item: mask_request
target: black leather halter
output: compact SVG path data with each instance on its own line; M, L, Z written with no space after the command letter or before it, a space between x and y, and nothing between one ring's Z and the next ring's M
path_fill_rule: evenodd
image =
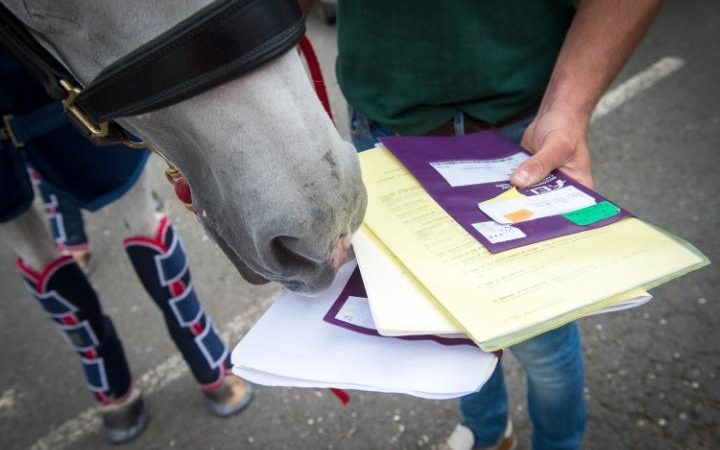
M24 24L0 3L0 42L13 54L43 83L50 96L62 101L67 115L94 143L101 145L112 145L120 143L133 146L120 126L113 119L149 112L181 101L239 76L279 56L294 46L305 33L304 19L296 0L217 0L167 31L104 69L90 84L81 89L80 85L61 63L37 42Z

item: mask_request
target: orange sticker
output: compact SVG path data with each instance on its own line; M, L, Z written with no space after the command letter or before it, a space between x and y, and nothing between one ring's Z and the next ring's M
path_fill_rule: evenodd
M520 222L528 219L534 215L534 212L530 211L526 209L520 209L513 212L509 213L503 216L511 222L514 223Z

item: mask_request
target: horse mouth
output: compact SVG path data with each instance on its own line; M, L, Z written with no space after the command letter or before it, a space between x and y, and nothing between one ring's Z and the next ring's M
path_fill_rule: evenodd
M259 285L268 283L270 280L262 276L250 268L233 248L211 228L207 227L206 229L213 239L218 245L245 280L252 284Z
M205 227L212 238L246 281L256 285L265 284L271 281L280 283L290 291L310 295L318 292L329 286L334 278L337 268L348 260L348 254L353 255L348 239L342 244L337 244L343 251L335 252L325 264L313 264L313 269L304 271L304 275L301 279L298 275L287 277L276 275L262 275L252 269L232 247L210 227Z

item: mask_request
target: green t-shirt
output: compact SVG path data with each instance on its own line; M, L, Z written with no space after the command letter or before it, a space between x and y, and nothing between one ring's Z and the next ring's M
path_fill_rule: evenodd
M339 54L336 67L339 83L348 102L371 119L381 123L402 134L416 134L429 131L450 120L458 109L478 119L494 124L524 111L541 99L559 50L576 8L576 0L339 0L337 13L338 41Z

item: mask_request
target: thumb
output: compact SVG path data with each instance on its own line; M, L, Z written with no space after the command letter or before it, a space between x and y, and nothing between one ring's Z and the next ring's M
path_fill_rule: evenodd
M549 133L536 153L531 157L518 166L511 176L510 181L513 185L523 188L534 184L542 180L553 170L560 167L566 163L573 151L573 147L564 140L554 137L553 133Z

